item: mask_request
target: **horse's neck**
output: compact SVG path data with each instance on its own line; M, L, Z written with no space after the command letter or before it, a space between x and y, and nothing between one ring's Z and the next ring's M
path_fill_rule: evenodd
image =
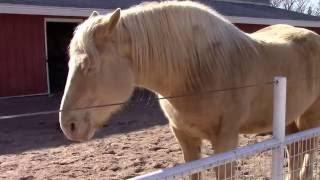
M159 57L149 58L143 60L148 62L139 63L135 62L138 61L131 56L130 62L134 75L135 82L136 86L148 89L159 94L163 96L173 96L178 94L182 94L191 93L190 91L194 91L194 84L197 91L200 88L218 88L228 86L227 82L221 80L226 79L235 78L233 77L227 77L223 72L222 74L223 69L217 69L217 72L211 72L216 74L210 74L210 81L215 82L209 86L211 87L199 87L203 85L197 85L197 79L204 78L199 76L195 73L193 79L188 77L184 70L178 71L180 70L172 71L167 72L168 64L165 64L165 61L159 61ZM253 38L251 42L256 42ZM256 45L259 43L255 43ZM149 67L152 66L152 68Z
M164 96L168 96L174 94L175 94L174 90L178 90L177 87L180 82L178 80L174 80L171 78L172 74L170 75L165 73L164 70L162 73L160 67L154 67L153 71L152 69L151 71L148 67L138 66L140 67L136 66L138 64L132 63L132 68L134 73L136 86L148 89ZM153 63L151 59L147 59L152 62L147 62L149 63Z
M156 59L150 58L144 60L149 62L147 64L146 62L140 63L142 62L138 63L136 59L134 59L133 52L132 41L129 34L128 29L122 23L122 26L121 31L116 33L114 37L114 38L117 37L118 45L119 52L121 56L128 60L129 64L130 65L134 75L135 84L138 88L139 87L145 88L153 91L159 94L168 94L167 86L168 87L169 87L168 80L166 80L166 76L162 74L160 69L158 68L160 67L155 67L151 69L147 66L151 64L157 64L151 61L156 61ZM161 67L165 67L162 64Z
M132 33L130 28L126 28L126 24L122 23L122 33L127 34L130 40L122 41L120 47L129 45L130 49L129 62L131 65L134 75L136 85L140 87L146 88L165 96L175 95L181 93L186 93L195 88L204 88L206 87L201 87L204 79L211 76L210 81L214 81L214 78L222 79L223 73L218 72L223 70L216 65L214 72L212 69L215 63L225 65L229 67L235 62L239 62L240 61L235 61L227 54L236 54L244 58L251 56L253 49L253 39L246 39L246 37L236 33L236 37L240 39L237 45L230 47L230 43L225 45L224 56L220 57L222 62L213 62L217 58L213 55L219 55L220 52L211 53L207 52L200 52L209 54L205 56L201 56L204 63L207 63L207 67L201 67L205 69L209 72L204 71L198 66L200 62L194 61L193 64L187 64L192 62L191 60L185 58L194 58L200 54L193 54L187 51L195 47L191 46L186 48L176 48L184 46L186 41L178 41L174 42L174 39L161 42L153 42L150 44L147 37L141 37L144 41L139 38L132 38L133 35L140 34L140 31L136 31ZM216 43L204 42L202 44L210 50L216 48ZM166 44L162 44L162 46L154 47L151 50L152 43L168 43L168 42L177 44L170 46ZM145 43L141 46L136 46L132 39L139 40ZM244 53L234 52L235 51L240 51L236 49L249 52ZM193 46L200 46L198 41ZM130 21L128 24L132 25L134 21ZM220 73L214 77L213 73ZM143 31L148 31L148 28L144 28ZM243 47L250 47L248 48L241 48ZM186 64L181 66L182 63ZM150 32L151 34L155 32ZM224 60L224 58L229 58ZM251 49L250 51L246 50Z

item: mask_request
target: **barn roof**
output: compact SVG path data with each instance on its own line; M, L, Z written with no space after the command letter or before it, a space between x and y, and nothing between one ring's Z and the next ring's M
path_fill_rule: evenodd
M216 10L224 15L229 16L253 17L258 18L282 19L297 20L316 20L320 21L320 17L299 13L278 8L272 7L271 6L255 4L245 3L224 2L208 0L203 0L202 2L215 8Z
M249 17L262 18L283 19L294 20L306 20L304 21L313 20L319 20L320 22L320 17L317 17L285 10L268 6L267 5L268 0L246 0L247 3L239 3L240 0L226 0L222 1L216 0L200 0L204 3L215 8L219 12L224 15L231 16ZM89 0L91 1L85 0L1 0L0 3L17 4L41 6L67 7L85 8L114 9L119 7L123 8L127 8L133 5L140 3L144 1L151 1L149 0Z
M200 0L205 4L209 5L225 16L228 16L231 21L237 23L262 24L266 24L285 23L295 25L299 25L315 27L320 27L320 17L313 16L268 6L268 0L245 0L246 4L243 0ZM65 16L88 16L92 10L95 10L107 12L118 7L125 8L147 1L155 1L153 0L82 0L0 0L0 13L11 13L10 8L13 9L17 6L21 6L24 8L14 11L18 14L32 14L36 11L31 7L37 7L39 12L38 14Z
M270 5L270 0L213 0L215 1L219 1L234 2L239 2L246 3L259 4Z

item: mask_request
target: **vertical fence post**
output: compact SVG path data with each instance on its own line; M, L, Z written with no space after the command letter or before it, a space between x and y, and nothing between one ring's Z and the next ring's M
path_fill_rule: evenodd
M284 147L283 143L285 139L285 128L286 102L287 80L285 77L275 77L274 80L275 81L274 85L273 112L273 138L281 142L281 145L277 148L275 148L272 152L272 180L279 180L283 179L283 175L284 153Z

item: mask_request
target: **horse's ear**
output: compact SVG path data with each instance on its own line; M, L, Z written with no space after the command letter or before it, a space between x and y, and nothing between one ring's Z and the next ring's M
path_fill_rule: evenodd
M100 14L96 11L93 11L90 16L89 18L91 18L99 15Z
M109 36L110 36L116 27L119 21L121 16L121 12L120 8L117 8L112 14L107 16L108 17L103 17L101 22L100 23L97 27L95 32L95 36L96 38L101 40Z
M109 33L111 33L117 25L120 19L121 15L121 9L119 8L117 8L113 13L110 18L108 24L108 29Z

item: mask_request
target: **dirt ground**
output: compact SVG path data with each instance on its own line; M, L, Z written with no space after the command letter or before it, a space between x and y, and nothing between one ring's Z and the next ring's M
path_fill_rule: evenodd
M140 175L160 169L174 166L182 162L182 154L180 149L168 126L167 121L160 110L158 104L149 101L150 98L141 98L141 104L129 105L122 111L113 117L109 124L98 133L93 140L83 143L74 143L65 139L58 125L58 118L57 114L0 120L0 179L27 180L42 179L126 179ZM0 116L14 114L58 109L60 101L60 96L46 97L40 97L20 98L14 99L0 100ZM241 137L241 145L254 143L264 138L260 136L249 135ZM211 155L212 151L209 145L204 145L203 155Z

